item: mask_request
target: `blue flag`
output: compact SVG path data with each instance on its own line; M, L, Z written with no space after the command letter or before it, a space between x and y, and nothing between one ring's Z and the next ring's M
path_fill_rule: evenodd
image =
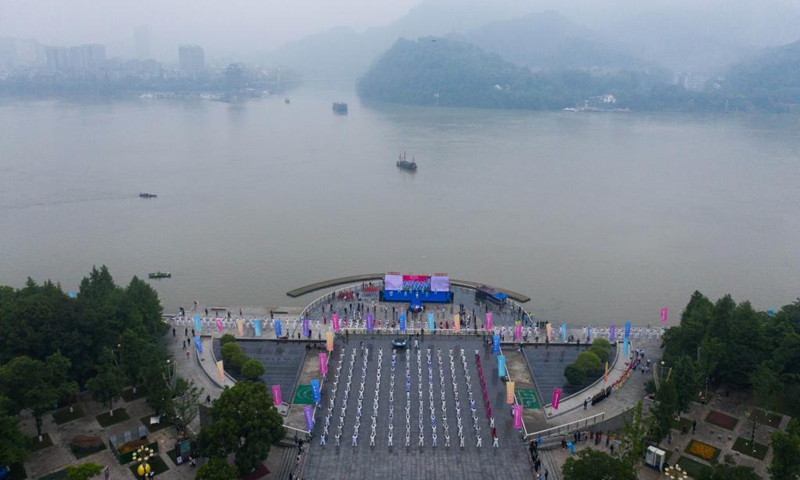
M565 343L567 342L567 331L566 324L564 323L562 323L562 342Z
M194 315L193 318L196 333L201 333L202 331L202 324L200 315Z
M406 329L406 317L404 313L401 313L399 316L400 331L405 333Z
M428 325L429 331L435 331L435 324L434 315L433 313L429 313L427 314L428 318Z
M498 373L499 377L504 377L506 374L506 360L504 355L500 355L497 357L498 369Z
M320 381L316 379L311 379L310 384L312 391L313 398L315 402L315 403L319 403L321 398L320 389Z
M624 336L623 349L623 353L626 357L628 356L629 344L629 338L630 334L631 324L630 322L626 322L625 325Z
M499 354L500 352L500 336L499 334L495 334L493 335L492 344L492 354Z
M255 335L259 337L262 336L262 332L261 321L260 319L254 319L253 323Z
M282 328L281 321L279 320L275 320L275 327L276 337L278 337L278 338L282 336Z
M194 339L197 351L198 351L198 354L202 355L203 353L203 349L201 339L199 336L195 336Z

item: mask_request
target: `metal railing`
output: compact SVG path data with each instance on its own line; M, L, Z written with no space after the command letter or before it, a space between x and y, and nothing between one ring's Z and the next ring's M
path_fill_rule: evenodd
M527 434L525 438L540 438L543 440L557 436L561 436L572 432L577 429L582 428L602 422L605 418L605 412L601 412L601 413L588 417L547 429Z

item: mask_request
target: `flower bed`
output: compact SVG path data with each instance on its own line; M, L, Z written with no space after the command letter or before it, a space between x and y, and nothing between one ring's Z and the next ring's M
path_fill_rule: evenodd
M692 440L686 448L684 452L691 454L708 461L713 461L719 456L720 450L710 445L694 440Z
M717 411L711 411L706 418L706 422L707 422L725 429L730 430L734 430L738 422L738 419Z

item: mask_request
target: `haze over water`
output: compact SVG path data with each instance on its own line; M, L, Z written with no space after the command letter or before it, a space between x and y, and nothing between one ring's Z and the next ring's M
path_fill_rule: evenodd
M800 120L797 116L751 115L580 114L360 105L352 93L293 91L289 106L279 97L239 105L196 100L134 100L99 102L8 102L0 107L0 284L22 286L28 275L40 282L50 278L72 291L93 265L107 264L119 284L157 270L173 272L173 279L153 282L168 312L193 304L281 306L304 305L316 295L290 300L284 293L295 287L334 277L391 270L409 273L447 272L456 278L505 287L532 297L527 307L542 320L580 324L658 323L661 306L669 307L671 325L696 289L714 298L730 292L737 302L750 299L757 309L778 308L800 296L800 189ZM394 163L402 150L418 159L417 174L397 170ZM349 101L350 114L338 117L330 111L332 100ZM140 191L157 193L158 199L139 199Z

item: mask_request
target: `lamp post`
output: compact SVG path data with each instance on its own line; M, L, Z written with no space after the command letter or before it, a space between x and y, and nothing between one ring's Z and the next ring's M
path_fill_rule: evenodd
M151 467L147 461L155 455L152 449L145 446L141 446L137 451L133 453L133 461L139 463L139 464L136 470L137 475L142 478L146 478L150 474L151 470Z

